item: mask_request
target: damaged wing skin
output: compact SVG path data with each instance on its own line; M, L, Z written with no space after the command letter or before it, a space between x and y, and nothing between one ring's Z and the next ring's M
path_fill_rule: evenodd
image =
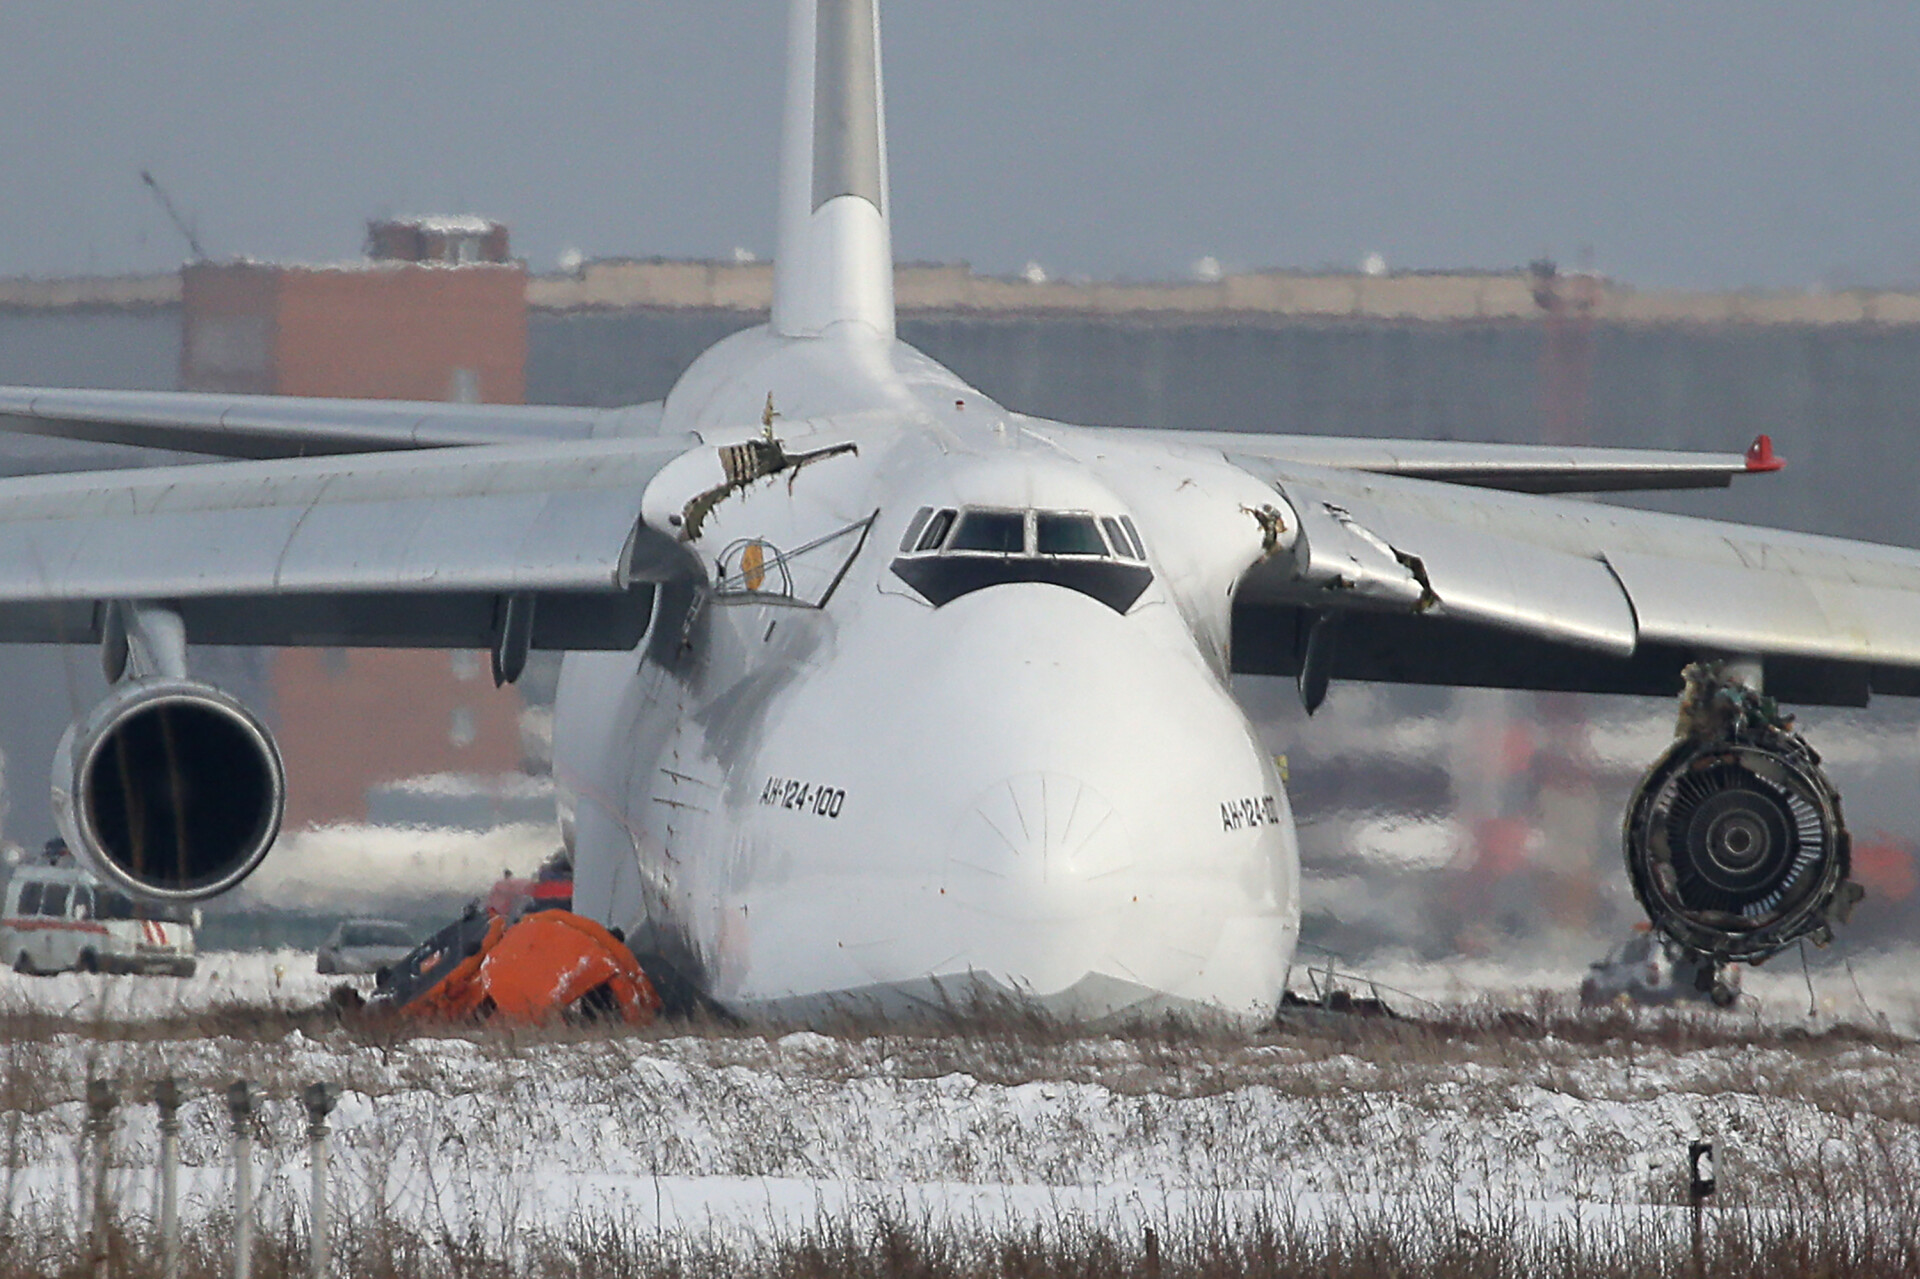
M1473 492L1431 481L1337 471L1297 464L1263 463L1261 474L1300 516L1304 552L1253 568L1239 596L1248 605L1423 611L1437 619L1464 621L1628 659L1649 644L1705 653L1751 654L1762 658L1849 664L1886 693L1920 690L1909 670L1920 665L1920 552L1672 515L1516 494ZM1526 687L1526 670L1519 669L1513 686Z
M1241 510L1253 518L1261 530L1263 555L1269 558L1280 551L1282 539L1290 529L1284 515L1278 507L1271 504L1266 504L1259 507L1242 505Z
M1413 560L1352 516L1346 507L1316 495L1290 494L1301 527L1292 563L1293 581L1302 588L1302 603L1315 595L1324 596L1330 604L1424 611L1438 601L1422 569L1416 573ZM1263 570L1248 584L1255 588L1278 575Z

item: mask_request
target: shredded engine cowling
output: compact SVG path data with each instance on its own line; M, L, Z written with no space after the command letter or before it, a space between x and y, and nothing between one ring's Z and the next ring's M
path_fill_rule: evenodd
M594 1019L608 1017L634 1025L649 1025L664 1008L659 995L625 943L594 921L559 908L527 912L516 920L475 910L433 936L377 980L373 1009L429 1020L499 1020L534 1025L556 1018Z
M1624 832L1625 857L1635 894L1655 927L1688 949L1721 962L1759 963L1804 938L1823 946L1832 939L1834 923L1844 923L1863 891L1850 880L1850 840L1841 811L1840 796L1821 768L1820 758L1771 699L1729 677L1724 663L1695 663L1686 669L1676 741L1646 773L1629 803Z

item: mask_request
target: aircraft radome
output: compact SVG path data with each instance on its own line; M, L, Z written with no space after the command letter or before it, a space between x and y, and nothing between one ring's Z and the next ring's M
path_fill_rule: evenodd
M1837 793L1769 701L1847 705L1920 691L1920 553L1556 499L1554 494L1713 485L1776 466L1763 440L1746 456L1298 437L1267 421L1233 433L1082 429L1012 413L895 338L885 137L875 0L794 0L772 320L708 350L661 403L610 411L25 389L0 389L0 415L12 430L200 451L227 459L202 466L0 480L0 641L98 643L115 685L71 730L55 764L56 805L71 845L104 877L159 898L200 899L236 885L264 858L278 830L284 774L269 732L244 705L190 677L192 644L417 645L490 649L497 679L516 679L531 649L564 649L555 756L580 908L727 1004L750 1012L856 999L883 1009L994 988L1089 1017L1184 1006L1261 1019L1274 1010L1298 932L1299 876L1293 818L1274 764L1229 693L1234 671L1293 676L1311 710L1337 678L1670 695L1690 687L1690 726L1635 794L1625 827L1629 876L1657 927L1720 962L1761 959L1806 936L1822 941L1856 896Z

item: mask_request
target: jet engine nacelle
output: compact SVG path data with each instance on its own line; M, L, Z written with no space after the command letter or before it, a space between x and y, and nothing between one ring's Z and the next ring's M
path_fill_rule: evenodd
M1789 730L1765 741L1680 738L1651 768L1630 799L1625 826L1625 853L1634 891L1655 927L1686 947L1720 961L1760 962L1806 936L1821 945L1832 938L1831 923L1845 918L1860 890L1849 882L1850 846L1837 792L1819 766L1818 756Z
M279 832L285 801L284 767L277 747L264 725L238 701L216 688L184 679L166 678L125 682L87 716L67 728L54 757L52 802L56 820L69 846L94 874L149 898L188 901L212 897L237 885L259 865Z

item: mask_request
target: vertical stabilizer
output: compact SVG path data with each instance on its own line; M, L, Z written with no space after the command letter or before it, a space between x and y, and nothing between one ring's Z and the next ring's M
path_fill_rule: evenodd
M778 334L810 337L843 320L864 322L888 337L894 334L893 272L877 0L792 0L788 79L772 326Z

